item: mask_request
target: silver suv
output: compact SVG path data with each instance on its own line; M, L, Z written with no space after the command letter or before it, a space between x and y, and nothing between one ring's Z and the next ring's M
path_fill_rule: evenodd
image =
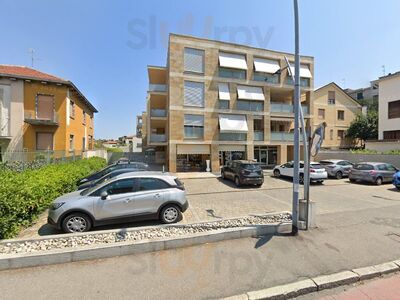
M76 191L62 196L53 201L50 207L48 217L48 223L66 232L82 232L90 230L92 227L114 223L123 223L146 219L158 219L165 223L175 223L182 219L182 214L188 207L185 190L183 185L178 178L167 173L157 172L134 172L119 175L111 180L82 191Z

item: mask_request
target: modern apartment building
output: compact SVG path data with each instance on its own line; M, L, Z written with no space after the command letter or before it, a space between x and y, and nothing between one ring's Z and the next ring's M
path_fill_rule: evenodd
M212 172L218 172L220 166L228 159L254 159L267 167L293 159L293 131L294 125L293 102L293 83L285 62L285 55L292 64L290 70L294 71L294 56L290 54L218 41L173 34L170 34L166 66L148 66L149 88L147 99L147 114L143 120L146 124L146 131L142 133L145 140L143 144L148 151L153 151L157 162L165 163L170 171L206 171L206 161L210 159ZM314 58L309 56L302 56L300 71L302 89L301 94L301 102L305 115L307 126L312 126L312 106Z
M0 153L11 152L30 152L48 150L59 151L59 154L92 149L93 145L94 123L93 117L97 110L86 98L72 82L67 80L26 67L20 66L0 65L0 123L1 127L0 136Z
M314 121L314 127L315 127L324 122L328 125L325 130L325 139L322 145L323 148L349 148L358 144L358 142L346 137L346 132L352 122L358 114L361 114L362 106L342 89L336 83L332 82L314 91L313 111Z
M400 72L395 73L387 75L380 78L379 83L379 127L379 140L395 140L398 142L400 139ZM397 147L400 149L400 146Z

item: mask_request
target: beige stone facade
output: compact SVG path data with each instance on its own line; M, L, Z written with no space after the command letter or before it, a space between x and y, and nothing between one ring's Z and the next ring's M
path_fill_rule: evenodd
M165 67L148 66L149 88L147 100L147 117L142 121L147 123L142 127L144 140L147 150L155 153L156 162L165 164L170 171L205 171L207 167L206 161L210 160L211 172L218 172L221 164L228 159L255 159L267 167L293 159L293 86L285 60L285 55L292 64L295 57L290 54L200 38L171 34L169 38L167 62ZM307 126L312 126L314 58L309 56L301 56L301 63L303 71L301 99ZM234 127L229 133L221 122L221 117L226 117L231 124L241 124L236 133ZM227 61L234 64L227 67L223 65L224 54ZM227 87L224 94L225 99L221 98L222 86ZM204 91L193 96L199 90L199 85ZM266 67L268 72L260 71L261 67ZM192 71L192 67L200 70ZM274 75L278 69L282 71ZM191 119L192 125L187 125ZM202 59L203 66L199 65Z
M324 122L328 125L325 130L325 139L322 145L323 148L339 149L340 148L349 148L355 146L358 142L346 137L346 132L352 122L357 114L361 114L361 105L357 102L336 84L332 82L314 91L314 105L313 109L314 121L314 127L315 127Z

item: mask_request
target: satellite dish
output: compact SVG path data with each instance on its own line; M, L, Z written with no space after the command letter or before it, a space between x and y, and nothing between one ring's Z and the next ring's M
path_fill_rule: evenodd
M310 154L314 157L317 155L320 149L325 136L325 131L326 123L324 122L319 125L318 126L315 130L312 137L311 142Z

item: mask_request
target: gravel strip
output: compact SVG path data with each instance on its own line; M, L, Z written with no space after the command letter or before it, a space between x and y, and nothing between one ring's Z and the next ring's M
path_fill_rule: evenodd
M287 213L263 216L250 216L241 218L194 224L160 227L138 230L127 232L117 232L76 236L73 235L69 236L44 240L19 242L0 244L0 254L16 254L31 253L51 250L80 247L103 244L109 244L130 241L136 241L175 237L193 234L215 231L221 229L259 225L281 222L286 222L291 221L291 215Z

